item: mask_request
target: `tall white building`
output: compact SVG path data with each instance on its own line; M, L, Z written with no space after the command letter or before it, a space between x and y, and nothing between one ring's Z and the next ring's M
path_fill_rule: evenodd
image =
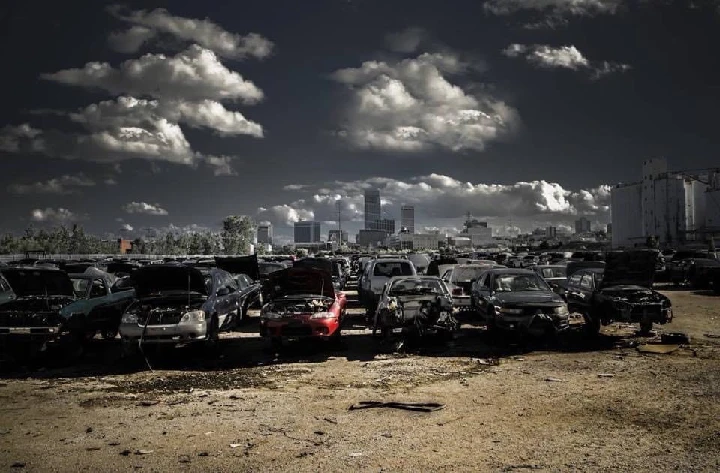
M257 228L257 243L267 245L272 245L273 235L273 230L272 225L259 225Z
M703 238L708 226L708 203L712 204L713 189L718 182L716 170L697 174L682 171L668 172L666 159L650 159L643 162L641 182L624 185L617 185L611 193L612 229L612 243L614 247L630 247L644 245L648 237L654 237L662 245L670 245Z

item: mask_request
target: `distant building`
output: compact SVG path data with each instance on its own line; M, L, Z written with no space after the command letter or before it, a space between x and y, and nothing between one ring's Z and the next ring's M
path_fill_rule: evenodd
M320 236L321 234L321 226L320 222L314 221L303 221L294 223L294 243L319 243L321 240Z
M273 235L273 230L272 225L259 225L257 228L257 243L265 245L272 245Z
M644 246L648 238L653 238L661 245L671 245L682 244L688 241L702 241L720 232L720 215L713 215L718 213L717 197L720 193L720 169L711 169L700 172L680 171L668 172L666 159L651 159L643 162L641 181L630 184L618 184L611 191L612 227L612 247L625 247Z
M545 237L550 239L557 238L558 233L557 228L558 227L550 226L546 228Z
M421 250L437 250L439 247L439 242L443 237L437 232L432 233L400 233L399 236L401 247L402 249Z
M606 232L608 235L612 234L612 223L608 223L610 224L607 224L607 228Z
M415 233L415 210L414 206L410 205L403 205L401 208L401 228L407 229L407 233Z
M336 242L342 244L348 243L348 234L346 231L342 231L337 229L329 230L328 242Z
M364 195L365 230L377 230L381 216L381 202L379 189L366 189Z
M465 237L469 238L472 246L481 246L490 244L493 242L492 233L492 228L489 227L487 221L480 221L476 219L471 219L469 215L464 225L465 227L461 233L457 236Z
M391 219L380 219L377 223L377 227L376 229L384 232L388 234L395 234L395 220Z
M356 242L362 247L374 247L383 246L388 235L385 231L378 230L361 229L357 235Z
M119 254L125 254L132 253L133 247L132 241L131 240L123 239L118 239L118 250Z
M575 221L575 232L576 234L585 233L591 233L591 221L584 217L581 217L581 218Z

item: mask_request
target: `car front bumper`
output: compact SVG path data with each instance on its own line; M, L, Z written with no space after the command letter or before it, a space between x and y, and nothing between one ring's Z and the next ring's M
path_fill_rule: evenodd
M121 337L124 341L135 341L142 338L144 343L183 343L201 340L205 339L207 332L207 322L186 323L167 325L149 325L145 328L143 325L133 324L121 324L119 330Z
M261 319L260 336L270 338L296 339L299 338L327 338L336 334L340 329L340 324L338 319L313 319L301 321L287 320Z

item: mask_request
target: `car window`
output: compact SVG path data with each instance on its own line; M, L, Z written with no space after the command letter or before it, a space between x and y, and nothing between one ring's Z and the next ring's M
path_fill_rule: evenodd
M581 279L581 275L577 274L575 274L571 276L569 280L569 285L575 286L579 286L580 284Z
M408 276L413 275L412 266L410 263L404 262L379 262L375 264L373 272L374 276L382 276L386 277L401 276Z
M78 279L72 279L73 289L76 297L82 298L86 297L88 289L90 282L88 279L80 278Z
M593 288L593 284L592 275L588 274L582 276L580 283L580 287L583 289L591 290Z

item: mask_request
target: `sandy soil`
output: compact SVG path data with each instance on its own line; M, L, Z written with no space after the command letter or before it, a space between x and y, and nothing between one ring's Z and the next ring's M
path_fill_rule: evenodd
M665 288L675 307L675 321L656 332L686 332L692 342L669 354L640 353L634 346L647 342L627 326L607 326L599 340L590 344L578 335L561 348L537 342L534 346L498 348L487 342L483 328L467 325L454 345L410 355L376 355L371 334L358 325L348 325L342 349L300 343L279 354L271 353L250 324L244 333L231 334L223 340L221 358L207 359L201 351L190 348L173 350L150 360L153 371L141 364L130 366L118 358L119 343L96 340L82 357L70 366L8 372L0 380L0 471L444 471L720 471L720 337L720 298L710 294ZM365 400L437 402L446 408L430 413L388 409L348 410L349 406Z

